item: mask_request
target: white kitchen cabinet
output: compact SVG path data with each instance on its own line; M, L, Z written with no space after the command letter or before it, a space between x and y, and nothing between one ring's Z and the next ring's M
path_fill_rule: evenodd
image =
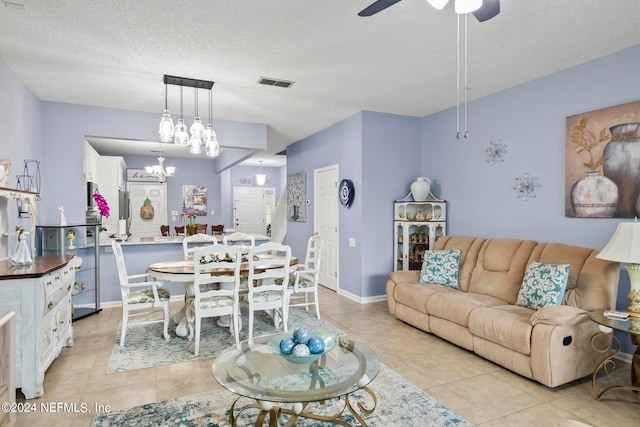
M394 206L394 255L395 263L394 270L421 270L425 250L431 249L439 237L446 234L446 201L429 201L427 202L396 202Z
M110 217L102 219L102 226L107 228L107 232L111 235L116 233L118 229L119 197L119 191L125 191L126 179L126 164L123 157L113 156L100 156L98 166L98 190L106 200L110 209Z
M45 372L64 347L73 345L73 331L71 321L71 293L75 277L75 269L78 265L78 259L70 255L65 256L36 256L30 266L11 267L7 261L0 262L0 311L13 311L16 317L15 344L15 387L20 388L27 399L41 397L44 393L43 385Z
M89 181L94 183L98 181L99 157L100 157L97 151L87 142L85 142L84 170L85 172L85 183Z

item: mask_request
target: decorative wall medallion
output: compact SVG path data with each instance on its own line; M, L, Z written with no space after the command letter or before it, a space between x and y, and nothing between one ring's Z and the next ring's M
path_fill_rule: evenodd
M353 185L352 181L347 179L343 179L339 186L339 197L340 203L344 206L348 208L352 205L355 193L354 185Z
M508 152L506 144L502 143L500 139L496 141L490 141L489 146L485 151L486 157L487 155L486 161L492 165L496 164L494 163L504 162L504 157Z
M536 196L537 189L541 187L541 185L537 177L530 177L528 172L521 177L516 178L514 187L513 188L518 198L524 201L528 200L530 198L535 198Z

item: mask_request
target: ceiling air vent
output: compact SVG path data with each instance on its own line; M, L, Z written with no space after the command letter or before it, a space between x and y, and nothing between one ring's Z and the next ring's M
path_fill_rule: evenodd
M271 86L275 86L279 87L286 88L290 87L294 82L293 81L281 80L276 79L272 78L261 77L258 81L259 85L260 84Z

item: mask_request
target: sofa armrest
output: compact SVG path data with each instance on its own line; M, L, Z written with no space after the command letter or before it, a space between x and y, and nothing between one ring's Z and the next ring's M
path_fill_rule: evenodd
M416 270L399 270L390 273L390 279L397 284L400 283L418 283L420 275L420 271Z
M574 325L583 322L587 317L587 311L576 307L564 305L557 306L546 306L538 310L531 316L530 321L533 326L537 324L556 325Z

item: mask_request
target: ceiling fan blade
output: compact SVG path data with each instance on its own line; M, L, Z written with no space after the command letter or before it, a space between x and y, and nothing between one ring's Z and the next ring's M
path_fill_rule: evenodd
M483 3L481 7L472 13L480 23L488 20L494 17L500 13L500 0L483 0Z
M371 16L397 3L402 0L377 0L366 8L359 12L357 16L366 17Z

